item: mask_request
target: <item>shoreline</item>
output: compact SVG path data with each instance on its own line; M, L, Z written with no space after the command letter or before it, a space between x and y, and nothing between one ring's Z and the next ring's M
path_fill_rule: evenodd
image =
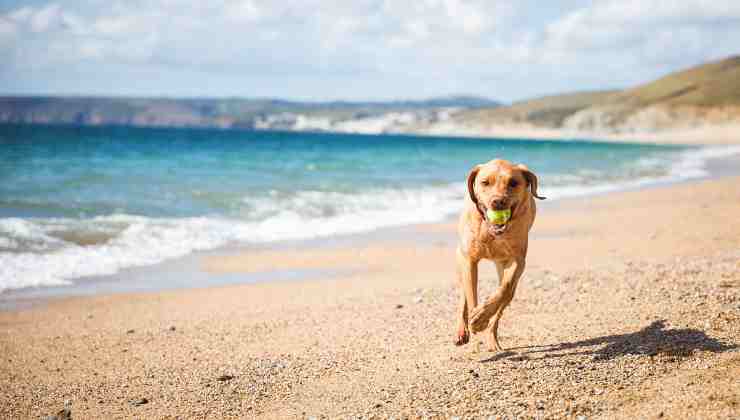
M740 145L740 124L720 124L678 128L673 130L640 131L628 132L611 132L539 127L532 125L502 125L480 126L461 124L452 124L441 122L435 126L409 127L392 131L364 132L317 130L259 129L252 128L207 126L158 126L107 124L95 125L31 123L0 123L1 125L24 127L45 126L49 127L102 129L107 128L127 128L147 130L186 130L222 132L227 131L282 133L294 134L301 133L310 135L315 134L373 136L383 135L396 136L406 136L433 139L443 137L463 140L468 139L516 140L535 141L601 142L606 143L643 144L689 146L725 146Z
M334 276L347 273L347 268L331 269L267 267L263 270L239 276L228 273L219 273L207 268L206 260L238 254L286 251L303 251L317 248L335 250L344 247L367 246L376 243L399 243L411 245L426 241L449 244L450 238L438 233L438 226L453 224L458 215L452 215L441 221L407 225L382 227L365 232L337 234L325 237L251 244L231 244L204 251L198 251L152 265L128 267L114 274L73 279L70 285L32 287L6 290L0 293L0 311L11 311L46 304L56 299L134 293L153 293L186 289L197 289L276 281L302 281ZM675 185L696 183L740 175L740 153L724 156L707 158L705 166L708 175L696 178L657 180L571 196L538 203L542 209L555 208L579 200L602 197L610 194L668 188Z
M424 126L408 130L407 134L423 136L437 137L454 136L464 138L489 138L558 141L620 143L667 145L708 146L728 146L740 144L740 123L730 124L719 124L650 131L618 132L610 132L538 127L530 124L512 125L490 125L486 126L461 123L440 122L433 126Z

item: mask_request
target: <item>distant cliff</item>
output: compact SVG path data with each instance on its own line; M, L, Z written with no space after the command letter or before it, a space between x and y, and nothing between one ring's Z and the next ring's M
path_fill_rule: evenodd
M388 131L406 124L433 123L442 118L448 118L450 111L456 110L497 107L498 103L488 99L470 96L452 96L416 101L358 102L343 101L325 102L303 102L274 99L182 99L160 98L86 97L0 97L0 123L42 124L114 125L185 127L202 127L307 130L326 130L371 132L375 130Z
M519 129L555 130L568 135L583 133L600 135L619 134L646 134L698 129L706 127L734 127L740 124L740 56L734 56L674 73L648 83L624 90L569 93L519 102L509 106L463 110L447 121L441 123L437 122L416 127L416 131L439 134L454 133L485 135Z

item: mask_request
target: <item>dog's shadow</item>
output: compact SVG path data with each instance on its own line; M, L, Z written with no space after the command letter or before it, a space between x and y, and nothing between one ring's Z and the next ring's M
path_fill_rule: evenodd
M696 351L706 351L718 353L737 348L738 344L726 344L706 335L703 331L689 328L681 329L666 329L666 320L657 320L637 332L603 336L579 341L539 346L533 346L513 348L496 354L482 362L487 363L504 359L513 360L527 360L535 358L543 359L582 355L592 355L594 361L604 361L627 355L640 355L655 356L662 355L678 359L689 356ZM595 349L584 349L595 346L602 346Z

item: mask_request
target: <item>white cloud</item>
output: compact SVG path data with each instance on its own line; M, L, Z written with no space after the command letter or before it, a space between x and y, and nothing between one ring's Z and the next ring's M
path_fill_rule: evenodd
M101 35L115 36L120 35L125 36L139 30L144 30L140 26L143 22L135 17L133 16L103 16L96 19L92 22L91 32Z
M13 10L12 12L8 13L6 17L11 20L17 22L23 22L28 20L34 13L34 9L27 7L23 7Z
M256 21L264 15L254 0L241 0L232 2L226 5L226 17L237 20Z
M680 2L660 0L611 0L596 3L570 12L545 27L545 35L549 48L576 52L581 49L612 48L621 47L633 43L649 42L653 35L663 30L680 32L688 27L692 28L694 37L699 41L711 41L711 34L722 21L734 21L740 25L740 2L728 1L684 1Z
M500 98L516 98L561 90L606 87L639 82L676 66L688 65L729 54L740 39L740 1L607 1L563 0L557 4L538 0L507 1L491 0L302 0L214 0L199 2L182 0L53 2L9 8L0 18L0 73L10 76L0 80L0 91L19 86L67 86L69 80L92 84L100 81L80 79L78 75L106 71L120 75L115 87L132 94L143 85L133 74L159 74L161 88L173 95L184 94L207 78L211 95L253 95L258 91L266 95L301 97L398 97L463 92L478 93ZM24 83L9 84L12 76ZM109 88L101 83L90 90Z
M623 0L619 1L611 0L609 1L596 3L587 9L586 15L595 23L599 22L629 24L644 23L678 23L697 22L740 17L740 3L731 0L727 1L684 0L680 1L664 0Z
M10 38L15 36L17 32L16 24L12 21L6 18L0 18L0 39L5 39Z
M29 21L30 27L33 32L44 32L50 29L53 24L61 24L61 14L59 5L55 4L49 4L31 15Z

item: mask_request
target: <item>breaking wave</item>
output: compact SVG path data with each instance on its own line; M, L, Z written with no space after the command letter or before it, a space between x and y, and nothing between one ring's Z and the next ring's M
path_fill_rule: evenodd
M69 284L75 278L113 274L124 268L154 264L197 251L244 243L267 243L284 240L299 240L370 231L377 228L442 221L460 211L466 189L463 182L404 189L384 188L352 192L320 191L302 191L290 194L273 191L264 195L241 197L237 214L190 217L149 217L127 214L117 214L84 218L0 218L0 290ZM617 178L593 170L567 174L541 174L541 193L552 199L588 195L707 176L707 160L740 153L740 147L688 149L666 158L646 158L634 162Z

